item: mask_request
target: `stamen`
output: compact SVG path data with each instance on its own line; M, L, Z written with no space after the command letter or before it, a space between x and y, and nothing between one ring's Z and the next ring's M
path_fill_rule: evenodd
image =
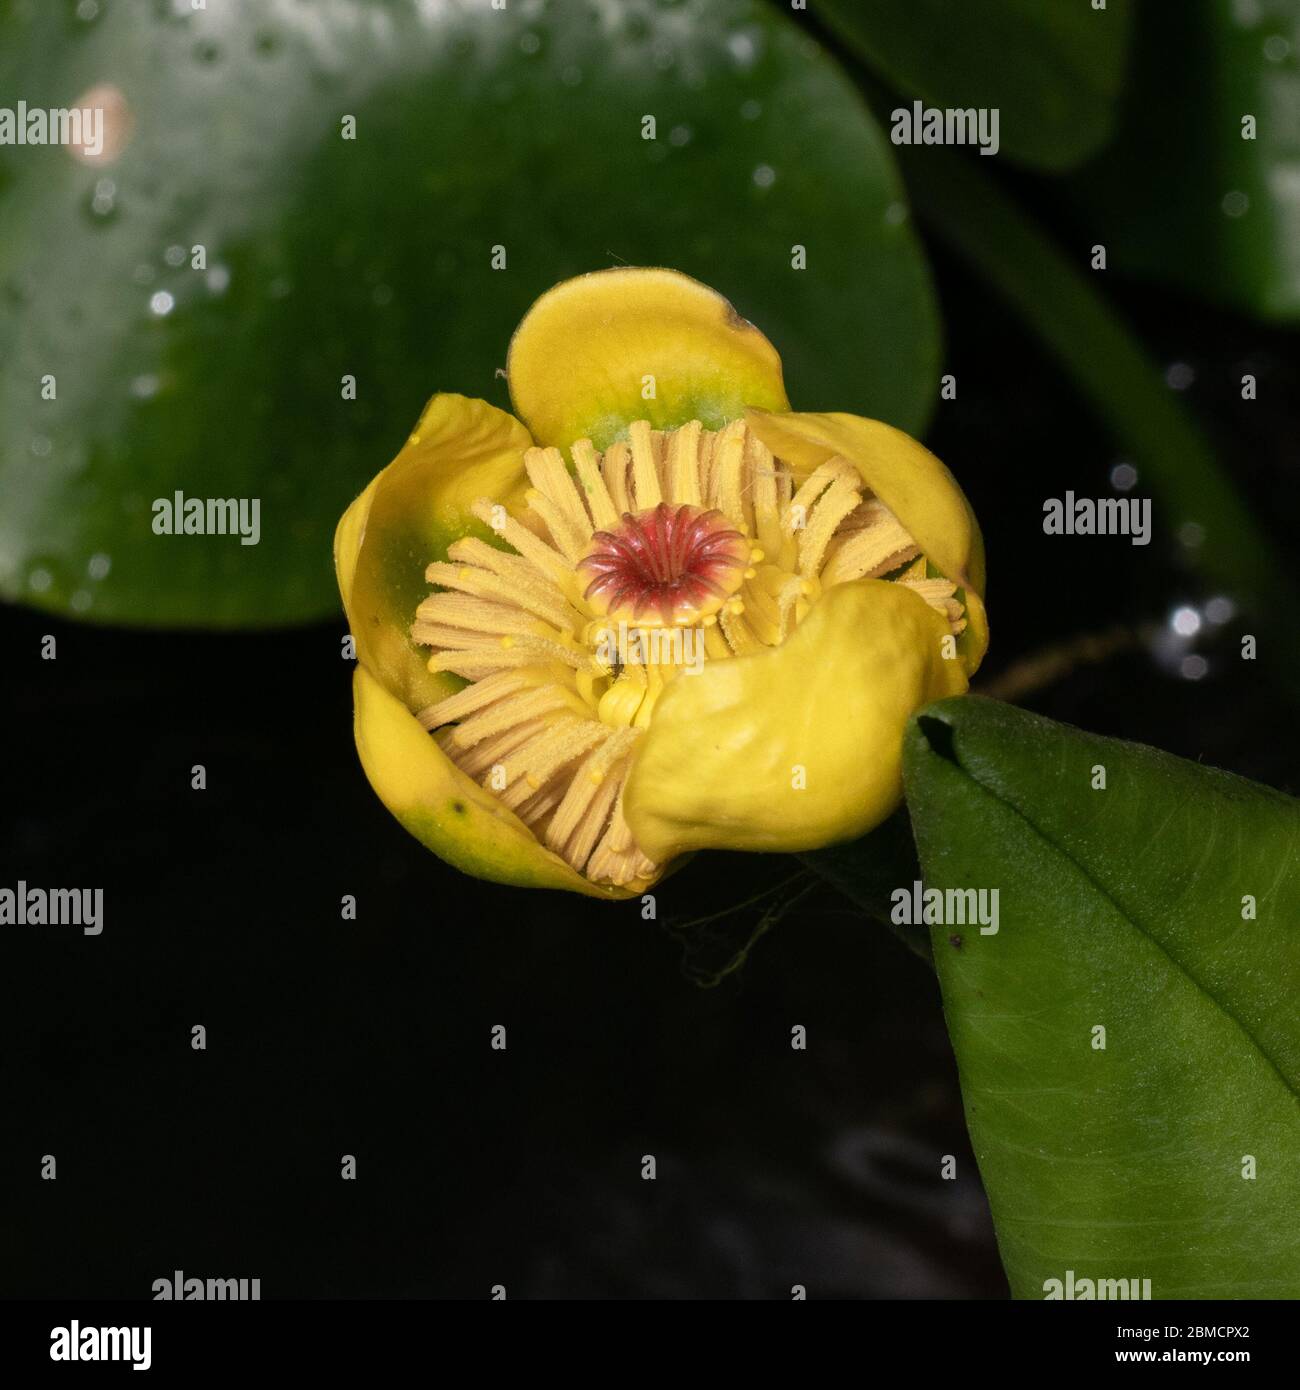
M483 780L483 785L493 791L498 790L490 774L493 769L503 764L504 759L547 727L547 717L539 717L485 740L469 750L459 750L450 734L441 735L443 749L469 777Z
M558 585L562 585L571 571L564 557L507 514L502 518L496 515L497 509L486 499L479 499L472 504L471 510L474 516L490 528L500 522L500 535L532 566ZM514 558L496 551L505 561ZM484 563L493 563L485 558Z
M564 854L579 871L585 870L597 841L604 833L613 805L621 790L627 767L627 763L606 778L596 787L592 797L570 837L562 844L553 844L552 848ZM566 806L562 803L552 826L564 815ZM574 786L582 781L580 773L575 779Z
M770 451L757 440L756 436L751 436L759 445L761 452L755 460L754 473L754 505L757 540L767 555L775 556L779 554L781 546L780 511L778 505L778 471L775 460Z
M476 566L435 562L426 567L425 577L428 582L475 596L508 604L513 603L558 628L569 628L572 621L571 611L561 596L537 574L506 577Z
M619 516L600 470L599 460L591 441L585 439L574 442L572 452L579 478L586 492L587 503L596 527L606 529L617 525Z
M453 731L452 738L457 747L468 749L486 738L533 719L563 709L584 713L576 697L559 684L540 686L508 697L495 703L491 707L464 720Z
M422 601L416 611L417 624L438 624L498 635L515 634L538 634L545 625L524 610L504 604L492 602L456 592L446 591L434 594ZM415 640L433 644L427 639L418 636Z
M920 553L907 530L883 504L874 499L850 515L827 551L822 577L823 584L828 586L861 578L877 577L891 572Z
M669 447L670 496L675 504L699 507L701 502L699 471L699 445L701 426L697 420L682 427L673 433Z
M636 506L640 510L650 509L658 505L662 500L649 423L645 421L637 421L629 427Z
M903 586L913 589L931 606L947 619L954 635L960 634L967 626L962 605L955 599L956 585L942 578L928 579L924 578L912 579L905 578L899 581Z
M859 502L861 484L855 473L853 480L842 475L836 477L814 505L806 526L799 534L799 573L806 578L814 577L820 568L826 547L839 524L856 508Z
M602 461L602 471L610 496L619 516L634 508L628 488L629 454L628 446L620 442L611 445L604 455Z
M447 671L471 680L478 680L484 675L507 669L533 666L539 663L557 663L577 669L591 662L591 658L582 653L567 650L558 644L540 638L500 639L515 642L514 646L471 650L437 650L427 663L430 672Z
M583 545L589 540L592 528L590 519L582 497L564 465L563 457L557 448L533 449L525 453L525 466L531 481L554 505L579 544Z
M531 683L529 676L522 672L502 672L484 679L422 710L417 717L425 728L431 730L464 717L506 696L528 687Z
M715 452L715 465L711 495L715 507L743 529L747 529L743 503L742 476L745 453L746 426L743 420L731 422L718 436Z
M583 763L572 780L547 833L547 845L560 853L580 826L586 824L591 807L605 800L605 811L600 817L602 826L621 783L621 777L614 777L610 774L626 757L639 736L638 732L629 728L615 731ZM591 826L591 841L585 853L590 854L598 829Z
M501 798L513 808L546 783L559 770L606 737L606 731L596 721L574 718L557 721L506 759L504 764L507 787Z
M554 501L537 490L530 490L527 495L528 505L545 523L567 560L574 562L581 556L585 549L587 538L583 533Z

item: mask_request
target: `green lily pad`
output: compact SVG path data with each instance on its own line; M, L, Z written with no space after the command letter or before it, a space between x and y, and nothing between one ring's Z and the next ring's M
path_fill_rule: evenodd
M837 66L789 20L755 0L444 3L185 4L102 3L0 5L0 87L36 106L72 106L93 88L115 87L130 114L132 135L119 157L96 168L61 147L0 146L0 595L97 620L220 626L276 624L325 616L339 607L329 560L332 531L348 500L396 453L430 393L448 389L508 404L500 369L512 330L533 299L558 279L613 263L671 264L717 287L783 351L791 397L801 408L858 410L917 431L935 394L937 315L888 144ZM182 498L259 499L258 544L229 535L156 535L154 502Z
M1031 167L1052 171L1073 167L1104 144L1111 135L1124 72L1130 22L1129 0L1111 0L1102 10L1083 0L869 0L821 0L817 7L845 42L897 91L936 107L998 109L1000 154Z
M1300 941L1295 928L1300 892L1300 803L1277 792L1143 746L1089 735L975 696L933 705L914 720L907 738L904 780L928 888L999 890L997 933L972 925L932 924L931 937L969 1125L1014 1294L1043 1299L1053 1280L1149 1279L1153 1299L1300 1296L1300 1247L1294 1224L1300 1204Z
M1300 4L1295 0L1188 0L1177 6L1146 6L1140 11L1133 74L1117 140L1106 158L1080 172L1077 189L1099 240L1107 243L1112 270L1173 284L1268 319L1291 321L1300 315Z

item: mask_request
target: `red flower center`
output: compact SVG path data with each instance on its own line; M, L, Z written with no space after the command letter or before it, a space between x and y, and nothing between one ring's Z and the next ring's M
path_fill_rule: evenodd
M662 503L648 510L624 514L617 530L595 532L587 551L577 564L579 576L586 581L583 596L598 616L625 617L651 625L689 625L717 612L741 588L750 556L750 544L720 511Z

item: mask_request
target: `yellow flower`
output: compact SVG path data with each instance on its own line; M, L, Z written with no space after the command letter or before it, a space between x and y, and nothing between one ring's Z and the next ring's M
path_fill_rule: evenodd
M584 275L553 288L530 309L510 344L507 377L518 419L482 401L451 394L433 396L405 447L343 515L335 541L335 566L357 652L354 737L373 788L406 828L451 865L489 880L623 898L644 890L680 855L708 847L796 852L866 833L901 799L901 743L906 720L923 703L964 691L987 646L982 541L968 502L944 466L912 438L883 423L850 415L790 412L775 348L716 292L673 270L624 268Z

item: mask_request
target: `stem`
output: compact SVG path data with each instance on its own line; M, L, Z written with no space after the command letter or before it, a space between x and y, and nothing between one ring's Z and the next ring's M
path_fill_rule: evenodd
M1140 648L1151 636L1151 628L1116 626L1102 632L1079 635L1043 648L1016 662L975 689L976 693L1011 703L1015 703L1054 684L1082 666L1101 664L1118 654Z

